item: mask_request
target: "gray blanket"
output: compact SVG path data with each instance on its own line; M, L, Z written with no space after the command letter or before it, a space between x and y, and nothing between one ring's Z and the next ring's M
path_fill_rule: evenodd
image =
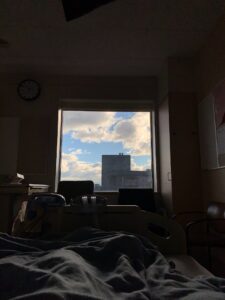
M89 228L83 228L58 241L45 241L16 238L5 234L0 234L0 299L4 300L9 299L110 299L161 299L202 299L225 299L225 279L215 277L207 278L200 277L193 279L188 278L178 272L169 264L161 253L146 238L119 232L106 232Z

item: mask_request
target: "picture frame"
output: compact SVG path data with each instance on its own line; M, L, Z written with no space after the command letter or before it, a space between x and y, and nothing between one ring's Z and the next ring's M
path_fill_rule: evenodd
M199 115L199 135L200 145L201 165L202 169L208 170L212 169L223 168L225 167L225 79L218 84L216 86L208 96L199 103L199 107L198 111Z

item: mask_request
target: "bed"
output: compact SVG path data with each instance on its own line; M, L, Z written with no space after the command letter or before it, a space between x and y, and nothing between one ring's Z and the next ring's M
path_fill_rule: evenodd
M5 234L0 234L0 299L119 299L225 299L225 280L214 276L190 257L185 254L185 241L182 235L182 231L175 223L155 214L143 212L136 208L125 208L111 207L99 217L99 228L79 226L73 225L80 219L85 220L78 208L69 208L57 213L60 217L52 228L54 231L61 221L64 225L63 235L54 239L30 239L17 237ZM117 229L122 226L122 219L125 225L130 216L134 222L122 231ZM159 231L162 223L167 231ZM134 223L135 214L140 223ZM77 228L71 232L71 224ZM181 272L183 267L186 272ZM147 221L148 227L144 226ZM112 228L108 228L110 223Z

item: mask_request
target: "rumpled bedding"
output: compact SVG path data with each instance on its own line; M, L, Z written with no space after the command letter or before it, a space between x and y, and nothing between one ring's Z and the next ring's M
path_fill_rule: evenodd
M153 244L145 238L138 236L121 232L107 232L92 228L82 228L61 239L56 241L32 240L13 237L6 234L0 234L0 299L4 300L11 299L45 299L49 300L56 299L117 299L136 299L140 300L157 299L208 300L225 299L225 279L214 277L198 277L191 279L175 270Z

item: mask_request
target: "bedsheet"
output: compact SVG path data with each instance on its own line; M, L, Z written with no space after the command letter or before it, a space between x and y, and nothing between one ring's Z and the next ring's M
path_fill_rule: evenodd
M59 240L53 241L31 240L13 237L6 234L0 234L0 299L4 300L9 299L114 299L139 299L183 299L187 300L204 299L225 299L225 279L214 277L197 277L193 279L187 277L175 270L173 264L169 264L165 258L150 241L143 237L121 232L107 232L92 228L82 228Z

